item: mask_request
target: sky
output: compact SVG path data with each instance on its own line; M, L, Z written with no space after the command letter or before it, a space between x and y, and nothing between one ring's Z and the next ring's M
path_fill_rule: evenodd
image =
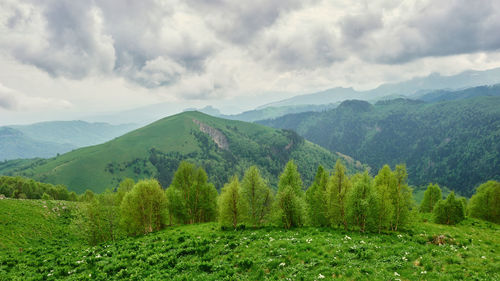
M382 0L378 1L264 0L241 1L227 0L171 0L159 1L105 0L85 1L63 0L1 0L0 5L0 125L28 123L49 120L70 120L122 111L157 103L168 103L174 112L184 108L212 105L230 114L289 97L336 87L352 87L358 90L370 89L384 83L397 82L434 73L453 75L469 69L480 70L500 67L500 0L460 0L420 1Z

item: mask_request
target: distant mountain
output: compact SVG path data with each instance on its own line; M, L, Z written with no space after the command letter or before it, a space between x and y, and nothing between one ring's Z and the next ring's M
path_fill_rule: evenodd
M263 108L244 112L239 114L233 115L222 115L221 117L228 119L235 120L250 122L258 121L259 120L276 118L288 114L304 112L313 111L318 112L327 110L335 108L339 104L325 104L323 105L306 105L290 106L268 107Z
M76 148L86 146L102 143L137 128L136 124L112 125L105 123L90 123L82 121L54 121L48 122L37 123L30 125L16 125L5 127L0 127L0 161L5 160L21 158L34 158L38 157L45 158L52 157L69 151Z
M19 130L7 127L0 127L0 161L13 159L41 157L44 158L52 157L60 153L65 153L77 147L70 144L62 144L51 142L36 140L29 137Z
M383 84L374 89L365 91L357 91L351 88L334 88L315 93L296 96L288 99L264 105L258 108L286 106L308 105L336 103L340 102L344 100L355 99L370 101L375 101L385 97L396 96L410 96L419 93L427 93L436 90L456 90L485 85L491 85L500 83L500 68L490 69L492 70L478 71L466 71L456 75L448 76L444 76L434 73L425 77L418 77L404 82Z
M487 86L482 86L453 91L447 90L439 90L423 93L416 93L410 97L428 102L434 102L455 100L471 98L483 96L500 96L500 83L495 85Z
M272 120L265 120L258 123L274 127L294 130L307 139L326 148L350 155L377 170L387 163L393 166L400 163L406 163L408 170L410 183L416 185L424 185L430 182L438 183L460 192L465 195L471 195L478 184L491 179L500 180L500 97L478 97L433 103L404 99L377 102L375 106L365 101L353 100L344 102L337 108L329 111L316 113L312 112L288 115Z
M79 149L54 158L28 162L24 161L8 161L0 164L0 174L11 175L20 175L55 184L65 184L69 189L80 193L88 189L100 192L107 188L115 187L122 180L127 177L138 179L156 177L165 188L169 185L180 161L187 160L201 165L207 172L210 180L219 188L234 174L242 175L243 171L252 165L257 165L272 185L276 186L279 174L288 160L295 159L306 185L311 184L318 164L331 168L340 156L307 141L292 131L277 130L261 125L217 118L198 112L185 112L180 114L168 117L103 144ZM362 164L342 155L351 171L362 169Z

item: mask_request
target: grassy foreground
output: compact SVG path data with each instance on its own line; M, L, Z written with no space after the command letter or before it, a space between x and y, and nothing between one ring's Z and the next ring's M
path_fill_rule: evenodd
M5 200L0 201L1 217L0 241L4 247L0 251L0 280L109 280L118 279L141 280L328 280L337 278L343 280L500 280L500 226L480 221L468 219L456 227L443 226L425 222L417 222L412 231L384 234L365 234L337 229L305 227L286 231L278 228L249 229L234 231L221 231L215 223L171 227L165 230L142 237L129 238L92 247L87 246L76 240L76 235L70 233L71 227L63 215L51 214L52 209L44 211L47 203L41 200ZM25 217L13 218L33 209L41 209L40 213L34 213L32 221ZM61 202L48 202L57 206ZM18 236L22 241L12 241ZM12 213L5 215L7 209Z

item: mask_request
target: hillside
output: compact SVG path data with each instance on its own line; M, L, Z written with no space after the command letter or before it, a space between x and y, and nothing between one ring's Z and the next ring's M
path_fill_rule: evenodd
M339 156L335 155L320 147L304 140L294 132L273 129L260 125L217 118L197 112L186 112L168 117L103 144L79 149L51 159L35 160L26 164L24 161L0 163L0 174L19 175L50 183L67 185L68 189L81 193L88 189L100 192L107 188L113 188L126 177L137 179L156 177L165 188L170 184L173 174L182 160L187 160L200 165L206 170L210 180L219 188L234 174L242 175L243 171L252 165L258 165L264 175L272 185L276 185L277 177L289 159L295 159L306 185L310 184L318 164L331 168ZM348 167L352 170L362 168L360 163L348 160Z
M425 185L432 181L458 191L465 195L470 195L477 184L492 179L500 179L500 97L477 97L479 98L433 103L400 99L382 102L373 105L363 101L346 101L336 109L325 112L294 114L271 120L262 121L261 123L269 126L294 130L307 139L324 147L350 155L377 170L387 163L391 165L406 163L411 185Z
M274 228L252 229L236 231L221 231L215 223L178 226L144 236L107 242L95 247L90 247L75 243L55 246L35 244L22 252L0 252L0 274L8 280L28 279L58 280L62 279L79 280L273 280L281 279L300 280L330 280L336 278L343 280L364 280L368 278L376 280L497 280L500 276L498 271L499 225L469 219L456 226L443 226L425 222L418 222L413 231L398 234L394 233L380 234L352 232L347 233L338 229L308 227L286 230Z
M0 127L0 160L6 160L24 158L49 158L72 150L76 148L103 143L138 127L134 124L112 125L105 123L90 123L82 121L53 121L49 122L44 122L27 125L16 125Z
M428 102L434 102L455 100L473 98L483 96L500 96L500 84L494 84L496 85L474 87L461 90L452 91L448 90L441 90L433 91L426 93L422 93L413 95L412 98Z
M0 199L0 251L5 250L32 247L35 245L60 245L74 243L80 239L79 237L71 227L71 223L78 208L78 203L65 201L40 200Z
M37 140L27 136L19 130L7 127L0 127L0 161L14 159L40 157L45 158L56 156L59 153L65 153L77 147L70 144L63 144L46 141Z

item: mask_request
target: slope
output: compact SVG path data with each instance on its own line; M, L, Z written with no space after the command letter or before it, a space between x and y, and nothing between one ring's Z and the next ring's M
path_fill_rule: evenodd
M430 182L435 182L461 192L465 195L470 195L478 184L490 179L500 179L500 97L480 97L471 99L432 103L400 99L382 102L372 105L363 101L346 101L336 109L321 113L306 113L289 115L273 120L259 122L277 128L293 129L305 138L326 148L350 155L375 169L379 169L386 163L393 165L400 163L407 163L410 182L415 185L424 185Z
M306 141L295 133L290 131L277 130L260 125L217 118L197 112L184 112L158 121L103 144L79 149L51 159L37 160L27 164L19 161L20 167L8 162L0 163L0 173L29 177L45 182L67 185L68 189L80 193L88 189L100 192L107 188L113 188L126 177L137 179L155 177L165 187L169 185L180 161L187 160L200 165L206 170L210 180L219 188L234 174L240 175L251 165L258 165L272 185L276 185L277 177L288 160L295 158L306 185L310 183L318 164L322 164L326 167L333 167L335 161L339 157L318 146ZM349 160L348 165L351 170L363 168L360 163Z
M65 153L77 147L70 144L62 144L46 141L36 140L27 136L22 131L7 127L0 127L0 161L23 158L44 157L52 157L59 153Z

